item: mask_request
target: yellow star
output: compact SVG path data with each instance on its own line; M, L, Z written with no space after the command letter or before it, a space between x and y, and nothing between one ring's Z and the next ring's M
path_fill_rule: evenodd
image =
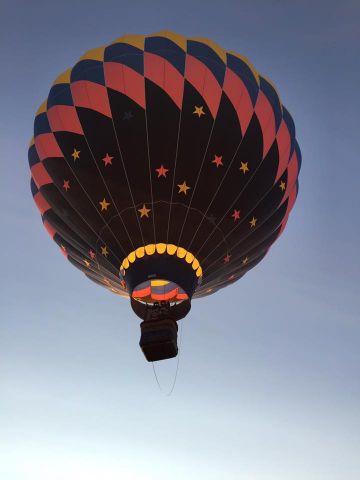
M192 187L187 186L186 181L185 181L181 184L176 185L179 187L179 192L177 193L184 193L185 195L187 194L187 190L191 188Z
M107 202L105 198L104 197L103 201L100 201L99 203L101 207L101 211L106 210L107 210L107 209L110 204L110 203Z
M249 222L251 226L251 228L255 227L257 220L258 219L253 216L252 220Z
M280 188L283 192L284 191L286 187L286 183L283 181L282 180L280 184Z
M249 171L248 164L248 162L244 163L245 162L241 162L241 167L239 168L243 173L244 174Z
M107 249L107 248L106 244L105 246L101 247L101 254L105 256L106 257L107 257L109 253Z
M205 115L205 113L203 109L205 107L201 106L196 106L194 107L195 109L193 113L194 114L198 115L199 119L202 115Z
M244 265L248 262L248 257L245 257L242 262L243 266Z
M84 259L85 266L86 265L89 269L90 265L90 262L88 260Z
M74 160L75 162L75 160L80 158L80 151L75 148L74 149L74 150L72 154L72 156Z
M140 210L139 208L138 211L140 214L141 215L140 218L143 218L145 215L145 217L149 217L149 211L150 213L151 209L146 208L146 205L144 203L143 206Z

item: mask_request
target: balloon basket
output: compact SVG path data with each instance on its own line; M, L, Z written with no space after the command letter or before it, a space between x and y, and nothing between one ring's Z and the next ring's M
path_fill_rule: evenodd
M177 338L178 327L176 321L167 319L160 319L153 321L144 321L140 324L141 330L141 336L139 344L147 361L152 362L176 357L178 353Z

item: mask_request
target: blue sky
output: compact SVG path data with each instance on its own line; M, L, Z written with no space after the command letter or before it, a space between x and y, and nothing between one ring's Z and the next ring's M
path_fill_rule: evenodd
M359 83L360 4L356 1L333 2L239 1L212 2L118 1L2 1L0 24L1 82L1 192L0 363L0 477L4 480L62 480L95 479L112 480L289 480L358 480L360 469L360 303L359 298L360 262L358 250L360 229L359 200ZM175 390L170 398L158 389L150 364L146 363L138 347L139 325L127 302L92 284L64 259L46 233L30 194L27 155L34 114L58 74L73 64L84 51L107 43L125 33L149 33L169 28L183 34L210 37L225 48L235 50L249 57L257 69L276 83L283 102L294 116L303 159L298 200L284 233L264 261L239 282L216 295L194 302L191 315L183 321L179 374ZM171 385L177 361L170 361L157 366L158 375L165 391Z

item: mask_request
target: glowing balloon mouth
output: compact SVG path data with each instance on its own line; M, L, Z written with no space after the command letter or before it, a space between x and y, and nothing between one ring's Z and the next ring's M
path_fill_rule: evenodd
M194 293L202 278L202 269L199 262L192 253L181 247L172 244L158 243L140 247L129 254L123 261L120 268L120 272L126 284L127 290L133 299L153 303L160 301L173 302L187 300L191 300Z
M160 243L155 244L149 244L145 246L138 248L130 253L123 261L120 267L121 275L125 275L127 269L138 259L155 254L174 256L178 257L180 259L184 259L185 262L189 264L196 273L196 277L200 278L203 272L199 262L192 253L188 251L182 247L172 244Z

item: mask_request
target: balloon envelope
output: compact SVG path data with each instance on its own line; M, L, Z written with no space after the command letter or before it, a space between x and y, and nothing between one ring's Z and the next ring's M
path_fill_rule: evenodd
M145 302L169 301L176 302L210 294L236 281L262 260L284 229L297 195L301 155L295 136L294 123L271 82L259 74L247 59L236 53L226 51L208 39L186 38L172 32L164 32L146 36L136 35L124 36L109 45L89 51L71 68L58 77L36 115L33 138L29 150L32 192L45 227L66 258L95 282L119 295Z

